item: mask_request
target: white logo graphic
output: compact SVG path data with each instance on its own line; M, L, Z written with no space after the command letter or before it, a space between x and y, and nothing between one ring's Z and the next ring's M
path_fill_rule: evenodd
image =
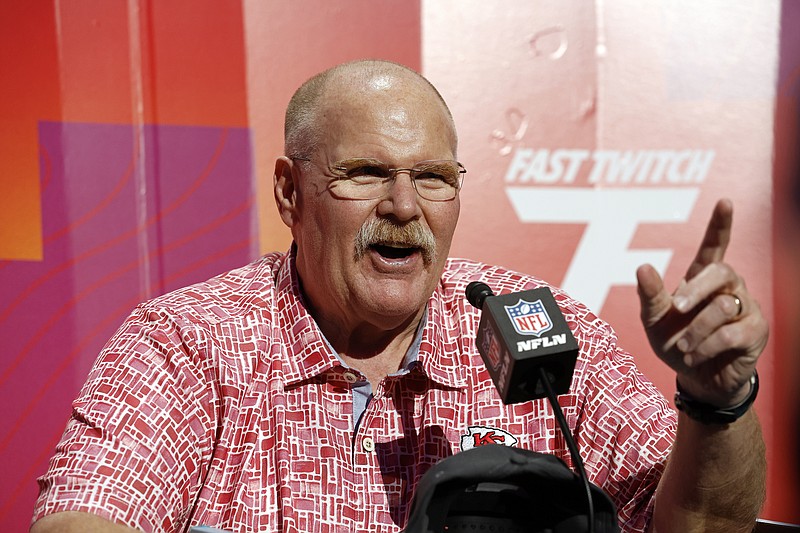
M672 249L630 250L629 245L640 223L680 223L688 220L699 194L699 187L685 185L703 183L714 157L714 152L690 150L631 151L625 152L612 151L558 150L553 151L518 148L506 174L506 183L546 183L550 185L562 183L567 187L506 186L506 193L520 221L527 223L578 223L587 225L563 281L562 288L597 313L601 310L611 287L615 285L636 285L635 270L641 264L650 263L663 275L672 256ZM597 187L571 186L583 164L591 164L587 182Z

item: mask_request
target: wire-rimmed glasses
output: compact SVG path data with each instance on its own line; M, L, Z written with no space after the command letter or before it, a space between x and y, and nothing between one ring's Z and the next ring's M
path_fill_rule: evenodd
M309 162L326 172L333 179L329 185L331 192L340 198L359 200L368 200L380 198L386 195L399 172L408 172L412 183L419 196L430 201L447 201L455 198L462 185L466 170L462 164L454 160L429 160L418 162L410 168L392 168L388 164L374 158L352 158L337 162L327 167L320 166L310 158L295 156L290 159Z

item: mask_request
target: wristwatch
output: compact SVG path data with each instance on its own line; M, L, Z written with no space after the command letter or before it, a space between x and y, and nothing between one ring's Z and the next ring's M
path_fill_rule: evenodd
M747 412L757 397L759 386L758 373L754 371L750 379L750 383L751 387L749 395L740 403L734 406L726 408L720 408L716 406L696 400L683 391L676 379L677 391L674 398L675 405L677 409L684 412L691 418L704 424L713 425L713 424L722 425L731 423L737 420Z

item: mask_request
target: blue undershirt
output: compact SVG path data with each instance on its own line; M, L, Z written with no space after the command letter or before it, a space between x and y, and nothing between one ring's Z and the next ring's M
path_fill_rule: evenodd
M353 383L351 388L353 395L352 403L353 417L353 428L355 432L367 407L373 397L371 384L367 379L362 379ZM414 339L406 353L398 371L388 375L387 377L392 377L401 376L409 373L413 365L418 359L423 330L427 320L427 306L416 331ZM331 351L340 362L343 367L356 370L346 364L339 355L332 347L329 342L325 338L326 343Z

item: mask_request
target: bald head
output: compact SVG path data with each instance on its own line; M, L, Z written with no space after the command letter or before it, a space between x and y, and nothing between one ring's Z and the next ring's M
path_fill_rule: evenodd
M393 62L378 60L360 60L333 67L311 78L296 91L287 107L285 119L285 155L307 157L316 150L321 138L325 133L321 118L327 108L333 108L349 100L358 100L390 95L413 100L414 105L438 108L449 125L453 155L456 151L457 139L452 117L446 104L436 88L425 78L413 70Z

